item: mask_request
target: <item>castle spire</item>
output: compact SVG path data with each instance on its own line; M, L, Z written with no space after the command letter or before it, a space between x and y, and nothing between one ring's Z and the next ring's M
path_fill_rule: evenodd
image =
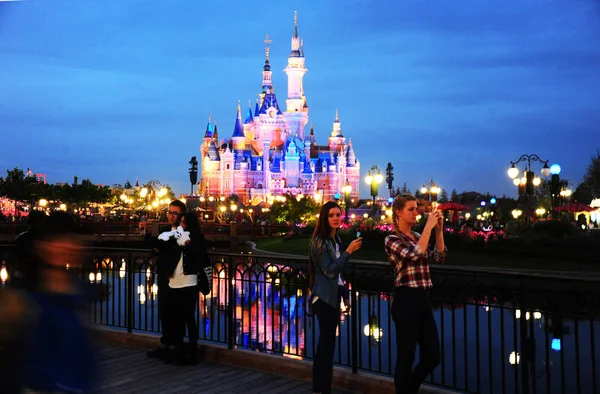
M298 37L297 27L298 19L298 14L296 9L294 12L294 37Z
M295 11L294 14L294 33L292 38L291 49L290 57L302 57L300 46L301 46L301 41L298 35L298 28L297 30L298 18L297 11Z
M213 127L210 114L208 116L208 121L204 138L212 138L213 134Z
M244 137L242 120L241 115L241 105L239 100L238 99L237 111L236 120L232 137Z
M266 38L264 42L265 42L266 46L265 47L265 53L266 63L270 62L269 61L269 54L270 50L269 45L273 41L269 39L269 34L266 34Z
M343 137L341 129L341 124L339 120L339 113L338 109L336 109L336 113L335 120L333 123L333 128L330 137Z
M248 124L253 122L253 114L251 104L251 100L248 100L248 106L245 119L244 124Z
M262 89L261 93L264 94L269 92L269 90L273 93L272 78L272 74L269 60L269 56L270 50L269 45L273 41L269 39L269 35L267 33L264 41L266 45L265 48L265 61L262 74L263 74Z

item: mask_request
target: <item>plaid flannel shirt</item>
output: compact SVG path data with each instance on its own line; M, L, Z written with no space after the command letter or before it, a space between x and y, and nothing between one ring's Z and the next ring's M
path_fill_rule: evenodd
M401 286L427 289L432 287L429 266L430 263L444 264L446 249L442 252L438 251L435 247L430 245L424 253L417 243L421 235L413 231L412 234L415 240L413 240L404 234L398 233L387 236L385 240L385 250L387 254L389 262L394 265L395 281L395 287Z

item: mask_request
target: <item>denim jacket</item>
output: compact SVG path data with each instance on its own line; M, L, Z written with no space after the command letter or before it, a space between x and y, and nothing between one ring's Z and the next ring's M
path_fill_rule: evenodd
M317 236L311 244L310 256L313 265L314 283L312 290L312 297L318 296L321 300L334 307L339 308L340 302L340 294L338 286L338 278L342 270L349 260L351 256L345 251L341 252L340 257L336 259L336 243L341 246L341 240L337 235L335 241L330 238L324 240Z

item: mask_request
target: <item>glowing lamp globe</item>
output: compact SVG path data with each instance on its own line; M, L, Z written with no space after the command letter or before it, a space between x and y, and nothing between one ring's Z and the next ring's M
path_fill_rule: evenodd
M519 170L513 164L510 169L508 171L508 176L512 179L516 179L519 174Z
M541 171L541 172L544 177L548 177L550 175L551 171L551 170L546 163L543 167Z
M556 164L554 164L550 167L549 172L549 173L553 175L557 175L561 172L561 168L560 165Z

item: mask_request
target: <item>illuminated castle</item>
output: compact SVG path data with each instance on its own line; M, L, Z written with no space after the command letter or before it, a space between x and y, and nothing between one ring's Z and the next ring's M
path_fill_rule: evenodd
M347 182L352 187L351 198L358 198L360 174L360 164L356 157L351 141L343 136L337 109L327 145L317 145L313 126L307 135L305 129L309 120L309 109L303 86L303 77L306 72L303 42L298 36L297 17L295 13L294 27L287 67L283 70L288 76L288 89L284 112L280 107L271 79L272 73L269 59L268 34L266 41L266 57L262 74L262 89L254 109L249 105L243 117L239 101L236 118L231 138L219 139L217 125L209 119L201 148L202 178L199 183L199 194L216 196L237 194L244 203L268 201L277 196L288 193L313 197L319 201L332 200L336 194L343 195L342 189Z

